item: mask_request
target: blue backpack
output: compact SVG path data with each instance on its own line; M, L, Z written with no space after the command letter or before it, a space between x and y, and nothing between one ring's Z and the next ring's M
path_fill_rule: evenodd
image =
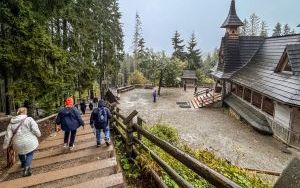
M97 116L97 120L96 124L99 126L101 127L99 128L106 128L108 120L107 122L107 112L105 108L103 106L102 108L98 108Z

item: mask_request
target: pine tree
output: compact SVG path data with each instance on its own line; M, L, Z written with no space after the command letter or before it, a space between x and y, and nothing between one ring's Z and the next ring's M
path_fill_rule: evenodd
M268 26L266 22L264 21L261 22L261 27L260 36L264 37L268 37Z
M283 35L287 35L291 34L291 29L289 25L287 24L285 24L283 28Z
M176 31L173 38L172 39L172 43L174 51L172 56L173 58L177 58L181 60L185 60L186 58L186 56L184 50L185 45L181 43L185 42L184 41L184 40L180 38L180 35L178 31Z
M190 39L189 43L188 41L187 51L188 69L191 70L195 70L201 67L202 65L201 51L200 50L195 47L197 47L197 43L195 34L193 32Z
M136 58L138 55L137 56L139 44L142 37L141 35L142 31L142 26L140 25L142 25L139 14L137 13L136 12L135 23L135 29L133 39L133 54L134 54Z
M254 12L251 16L250 14L249 22L250 24L249 29L250 27L250 33L248 33L252 36L257 36L258 34L260 22L260 19Z
M249 23L247 19L244 19L243 23L245 24L242 26L242 28L241 35L244 36L248 36L250 32Z
M281 36L282 34L282 27L281 23L278 22L273 30L273 32L272 36Z

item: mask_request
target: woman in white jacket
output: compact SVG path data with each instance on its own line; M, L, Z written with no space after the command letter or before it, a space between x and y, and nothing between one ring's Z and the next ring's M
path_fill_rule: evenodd
M23 176L30 176L31 172L30 168L33 157L34 149L35 151L38 147L39 143L37 137L41 137L41 133L36 122L35 122L33 118L27 116L27 109L22 107L23 108L19 108L17 112L17 116L12 118L7 128L7 132L5 138L3 146L3 149L7 149L11 141L18 154L20 159L22 168L24 169L23 172Z

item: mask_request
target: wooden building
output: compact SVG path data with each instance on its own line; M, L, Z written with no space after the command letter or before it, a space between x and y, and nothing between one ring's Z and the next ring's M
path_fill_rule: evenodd
M197 83L196 71L192 70L185 70L181 78L182 84L184 84L185 83L187 87L195 87L195 86Z
M235 1L232 0L230 10L228 16L221 27L226 29L225 35L221 41L219 60L212 74L217 83L216 87L222 88L221 89L223 103L229 106L231 111L237 116L242 118L257 130L263 133L271 134L280 139L286 143L300 148L300 34L277 37L270 37L266 38L258 36L240 36L239 27L243 25L236 13L235 5Z

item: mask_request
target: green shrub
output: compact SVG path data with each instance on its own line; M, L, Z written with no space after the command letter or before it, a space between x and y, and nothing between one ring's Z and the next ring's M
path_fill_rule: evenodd
M139 71L137 70L135 70L129 77L129 83L133 85L138 84L145 84L147 81L143 74Z

